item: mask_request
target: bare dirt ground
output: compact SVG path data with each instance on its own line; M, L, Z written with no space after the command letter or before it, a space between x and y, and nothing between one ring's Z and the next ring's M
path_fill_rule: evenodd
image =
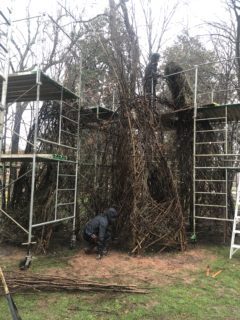
M78 253L71 257L67 258L67 267L51 268L46 273L62 276L74 276L86 280L95 280L103 282L112 282L120 284L146 284L158 285L180 280L180 279L190 283L195 277L190 275L197 271L201 272L205 272L208 264L215 259L214 255L204 248L198 247L193 247L184 252L164 253L147 256L140 256L134 257L122 252L110 251L109 255L100 260L96 260L96 254L86 255L80 248ZM15 248L4 246L0 246L0 264L7 262L9 264L18 262L25 256L25 251Z
M196 271L205 272L206 268L208 262L212 261L216 258L205 249L201 248L193 248L183 252L169 254L165 253L142 257L141 256L135 257L130 256L125 253L111 252L101 260L96 260L95 255L86 255L81 251L67 262L71 268L73 274L82 278L89 279L96 279L104 281L113 281L119 283L126 284L149 283L158 285L174 280L182 279L185 281L192 281L189 277L189 271Z

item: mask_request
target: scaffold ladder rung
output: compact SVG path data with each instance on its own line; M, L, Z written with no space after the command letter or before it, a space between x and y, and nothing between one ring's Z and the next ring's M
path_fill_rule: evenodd
M200 204L196 203L195 206L211 207L217 207L222 208L226 208L226 206L224 205L218 205L204 204Z
M215 117L211 118L197 118L196 121L202 121L217 120L224 119L225 121L225 117Z
M196 156L203 157L240 157L240 154L200 154L196 153ZM235 159L229 159L229 161L235 161Z
M196 182L226 182L226 180L218 180L204 179L195 179Z
M211 130L196 130L196 133L201 133L216 132L225 132L225 129L213 129Z
M74 205L74 202L69 202L65 203L58 203L57 206L61 206Z
M219 221L223 221L227 222L225 221L233 222L233 219L225 218L220 218L214 217L210 216L212 217L200 216L196 215L195 218L205 220L212 220Z
M239 168L237 167L230 166L232 167L228 166L213 166L209 167L195 167L195 169L206 169L210 170L217 169L235 169L235 170Z
M196 194L203 194L218 195L225 195L228 193L220 192L214 192L216 191L208 192L200 191L196 191Z
M239 211L239 207L240 203L239 204L240 196L240 178L238 174L237 183L238 181L236 192L236 198L235 211L233 224L231 241L230 254L230 259L231 259L234 253L238 251L239 248L240 250L240 244L238 243L236 243L236 235L238 235L240 234L240 230L237 229L237 225L240 221ZM239 241L239 236L238 239Z
M217 144L220 143L218 144L225 143L225 141L207 141L205 142L198 142L194 143L197 145L210 144Z

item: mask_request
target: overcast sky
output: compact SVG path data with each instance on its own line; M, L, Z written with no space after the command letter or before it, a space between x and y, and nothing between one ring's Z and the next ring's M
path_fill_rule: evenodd
M184 28L188 28L190 35L195 35L204 34L205 32L203 25L203 21L215 21L220 18L224 18L226 14L223 8L224 0L178 0L179 4L177 12L173 17L171 27L167 39L164 44L165 47L171 45L171 44L181 32ZM69 8L75 13L77 12L77 7L86 7L83 18L90 18L100 13L104 12L104 8L108 7L108 0L30 0L1 0L1 7L8 5L13 1L14 5L13 16L13 20L20 19L25 17L26 7L30 1L30 15L33 16L38 15L45 12L55 17L56 10L60 3ZM144 51L146 41L144 29L145 25L140 4L140 0L128 0L128 6L132 3L135 7L138 30L138 35L140 39L140 44ZM163 13L163 6L171 8L175 4L177 0L144 0L152 3L153 11L153 16L155 19L156 24Z
M224 15L222 0L179 0L180 6L177 16L175 16L176 21L182 20L184 23L188 23L191 27L196 25L205 20L215 19ZM108 0L38 0L31 0L31 5L30 7L32 15L38 14L45 11L53 15L56 10L57 4L59 2L64 4L68 7L75 8L75 6L85 6L87 10L86 14L89 16L97 14L103 12L104 8L108 5ZM24 16L25 8L29 2L29 0L13 0L14 4L14 12L15 18L20 18ZM158 13L162 4L170 6L176 2L176 0L151 0L154 9L153 12ZM7 4L9 5L12 0L1 0L1 7ZM130 0L127 2L131 2L137 7L139 7L140 0ZM141 24L141 21L137 22Z

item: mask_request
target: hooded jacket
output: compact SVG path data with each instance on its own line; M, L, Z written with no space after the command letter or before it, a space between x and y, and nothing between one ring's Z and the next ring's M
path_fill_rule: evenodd
M101 252L105 245L106 235L108 231L108 226L114 222L117 218L118 216L117 211L113 208L108 208L102 215L98 215L91 220L86 224L84 232L89 236L91 237L91 235L95 234L98 238L98 244L99 252L100 250Z

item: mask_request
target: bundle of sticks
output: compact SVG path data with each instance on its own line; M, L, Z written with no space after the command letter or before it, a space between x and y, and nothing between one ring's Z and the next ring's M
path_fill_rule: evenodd
M48 291L61 291L74 292L78 291L83 292L112 292L129 293L133 293L146 294L148 291L145 289L141 289L134 285L121 285L114 283L102 283L95 281L87 281L74 277L70 276L66 277L61 276L45 275L34 273L19 273L5 272L6 280L10 289L12 293L32 291L37 292ZM0 289L0 293L3 293L2 289Z

